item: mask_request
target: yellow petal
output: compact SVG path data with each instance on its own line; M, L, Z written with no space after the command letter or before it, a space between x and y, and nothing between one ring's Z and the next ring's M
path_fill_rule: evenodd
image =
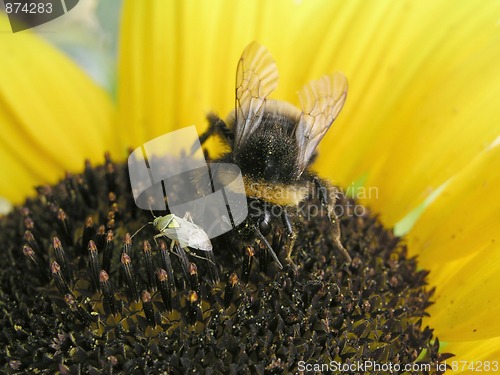
M435 298L436 303L428 309L431 315L429 323L436 331L437 336L443 341L464 340L472 340L500 336L500 323L494 318L500 311L500 300L496 297L500 289L498 274L500 270L500 237L498 229L500 225L497 201L500 191L500 145L491 147L472 160L465 169L446 184L439 195L426 208L408 235L408 243L411 254L419 254L419 265L430 270L429 283L437 287Z
M113 108L106 94L70 60L48 44L28 31L13 34L10 30L5 16L0 15L0 30L5 30L0 35L0 64L2 71L2 78L0 82L0 121L2 128L0 135L0 155L2 162L0 195L12 201L18 202L28 194L33 192L33 186L37 184L51 182L63 176L65 170L81 170L84 157L100 161L105 150L116 151L111 126Z
M329 172L330 177L347 187L361 176L366 176L366 185L378 188L379 194L368 202L374 210L380 213L385 224L392 225L417 206L435 189L465 166L470 160L496 138L500 131L500 113L497 103L500 92L500 27L498 21L500 2L488 0L479 7L473 2L444 0L433 2L414 1L390 2L392 7L365 17L356 13L338 34L345 42L340 44L327 32L322 50L332 47L332 64L346 73L350 83L346 107L322 145L325 152L320 155L318 169ZM386 2L376 2L377 7L383 8ZM332 25L340 21L332 18Z
M325 37L325 31L332 30L339 38L343 31L339 25L348 29L348 18L358 11L358 3L328 1L295 1L291 0L263 1L186 1L149 1L145 7L141 2L127 1L124 6L120 45L119 98L119 126L127 131L121 132L125 143L139 144L166 132L170 129L196 124L201 132L206 126L205 114L210 111L215 111L223 117L234 108L235 75L237 62L243 49L252 41L256 40L268 48L277 62L281 77L280 84L273 97L298 103L297 91L308 81L332 72L336 66L330 58L331 49L329 43L325 48L311 49L311 40L319 41ZM382 14L385 8L369 7L364 14L367 19L373 8ZM317 59L315 54L322 54L323 49L330 52L325 58Z
M444 352L454 353L455 357L451 358L446 361L451 368L450 374L457 374L499 373L500 369L500 337L486 340L459 342L448 342L444 347Z
M206 125L205 114L222 101L228 103L234 100L234 80L237 58L233 51L234 58L228 57L229 52L225 48L224 38L231 36L231 27L235 27L233 19L238 17L238 12L232 14L232 9L239 7L228 2L190 1L149 1L146 7L142 2L129 1L124 4L120 46L118 105L119 110L118 121L124 144L138 145L172 129L197 124L202 131ZM226 11L222 12L224 4Z
M149 1L146 7L142 2L129 1L124 4L120 46L120 62L118 100L119 106L118 125L126 130L122 132L124 143L136 145L165 133L169 130L194 124L203 132L206 125L205 115L210 111L215 111L224 118L234 107L235 73L239 57L245 46L253 40L258 40L270 48L266 43L276 32L283 33L290 29L304 7L289 0L248 2L242 1Z
M422 215L408 234L408 242L410 250L413 254L419 254L420 264L426 267L438 266L445 262L478 252L493 243L500 243L500 216L498 212L500 193L500 144L482 153L467 165L464 170L448 182L439 195L424 211Z
M447 272L447 276L434 278L431 270L430 281L432 285L436 285L435 304L428 309L430 316L428 323L435 329L435 333L441 341L467 341L500 337L500 322L497 318L500 314L500 302L498 298L500 294L500 284L498 276L500 272L500 243L497 242L488 246L479 253L466 260L455 261L454 270L444 265L442 270L436 268L435 272L443 274ZM438 285L434 283L440 278Z

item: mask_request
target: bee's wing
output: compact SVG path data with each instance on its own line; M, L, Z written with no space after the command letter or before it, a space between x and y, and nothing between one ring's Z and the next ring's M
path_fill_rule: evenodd
M295 130L296 139L299 147L299 167L301 172L306 168L317 146L328 130L338 115L344 104L346 98L348 86L346 77L340 71L327 76L324 76L318 80L312 81L305 85L299 92L299 98L302 112Z
M237 148L257 129L261 122L267 96L277 87L278 81L278 73L276 65L271 55L267 49L253 41L244 51L239 61L237 69L236 86L236 107L235 142L234 147Z

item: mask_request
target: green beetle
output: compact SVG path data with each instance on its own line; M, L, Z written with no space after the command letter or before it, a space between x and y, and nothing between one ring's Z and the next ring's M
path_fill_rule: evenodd
M153 225L160 233L154 236L155 242L158 237L167 237L172 240L177 241L182 248L187 247L204 251L212 251L212 244L206 232L199 226L193 223L190 213L186 213L183 219L173 214L169 214L164 216L155 217L154 221L149 223Z

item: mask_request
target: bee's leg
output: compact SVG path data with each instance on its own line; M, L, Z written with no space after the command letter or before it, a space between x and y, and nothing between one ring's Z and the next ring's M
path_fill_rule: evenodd
M231 145L234 139L234 135L232 129L229 128L225 122L225 121L213 113L207 114L207 119L209 123L209 130L213 127L212 133L217 132L223 139L227 143ZM202 139L200 136L200 142L203 143L207 139Z
M204 144L208 138L216 133L220 135L224 142L232 146L232 144L234 137L232 130L230 129L222 119L213 113L210 113L206 116L209 123L209 127L204 133L200 135L199 139L200 145ZM197 141L192 147L191 152L191 156L197 151L198 147Z
M291 256L296 238L296 234L294 230L294 227L286 210L283 210L281 217L284 225L286 234L288 238L286 242L286 260L295 270L297 267L292 260Z
M269 243L265 237L256 226L252 226L254 230L261 242L265 245L267 249L270 253L273 258L273 259L277 264L280 269L284 269L280 261L272 247Z
M334 211L334 206L337 194L337 189L333 187L328 188L316 175L313 179L314 184L322 207L326 209L328 219L332 225L332 235L335 246L339 249L346 259L349 264L351 262L351 258L347 251L342 244L340 240L340 236L341 232L340 229L339 220L336 215ZM329 190L334 191L333 198L334 199L330 199Z

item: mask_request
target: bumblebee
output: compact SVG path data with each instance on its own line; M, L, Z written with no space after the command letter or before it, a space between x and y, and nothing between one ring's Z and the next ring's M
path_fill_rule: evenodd
M281 269L282 265L268 238L275 226L281 226L286 234L285 244L287 261L293 265L291 254L295 237L294 218L297 207L313 194L317 197L331 223L334 244L350 262L349 255L340 242L340 227L333 209L337 191L321 179L308 168L315 156L316 148L341 110L346 99L348 84L344 75L337 72L306 84L299 92L301 110L288 103L267 98L278 85L278 73L276 64L268 50L254 41L243 52L237 67L235 109L225 121L214 114L208 114L209 128L200 137L201 145L212 135L218 135L230 149L214 162L234 163L240 168L243 178L249 211L247 218L230 235L249 244L263 244Z

